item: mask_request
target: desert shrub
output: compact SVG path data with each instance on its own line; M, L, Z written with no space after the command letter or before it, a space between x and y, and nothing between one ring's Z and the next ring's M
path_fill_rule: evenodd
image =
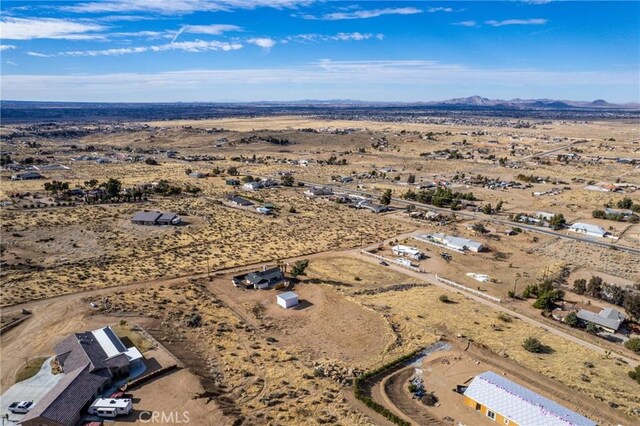
M544 347L540 341L537 338L533 337L529 337L524 341L523 346L523 348L529 352L534 353L540 353L544 352Z
M640 384L640 365L635 367L635 369L628 372L629 377L630 377L634 380Z
M504 322L510 323L511 321L512 323L512 317L505 313L502 313L502 312L498 314L498 319Z
M637 338L631 338L624 343L625 347L637 353L640 353L640 338L635 337Z
M444 295L440 295L438 299L442 302L445 303L449 303L450 301L447 295L443 294Z

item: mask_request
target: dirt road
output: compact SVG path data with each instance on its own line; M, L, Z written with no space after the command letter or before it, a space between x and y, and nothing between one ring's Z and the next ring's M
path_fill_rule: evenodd
M536 327L537 327L594 351L601 355L606 355L610 350L583 340L556 328L552 327L525 315L512 310L504 306L490 301L484 298L465 292L465 296L470 298L477 302L490 307L498 311L506 313ZM427 282L445 290L456 293L462 292L461 290L447 285L437 280L435 275L430 273L422 273L416 272L392 263L390 263L388 267L412 277L423 282ZM350 250L350 254L370 263L379 263L376 259L362 254L357 250ZM640 363L637 358L617 353L615 355L628 363L634 367Z

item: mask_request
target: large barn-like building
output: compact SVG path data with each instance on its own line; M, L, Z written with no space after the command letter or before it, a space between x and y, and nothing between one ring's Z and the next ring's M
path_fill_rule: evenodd
M596 422L570 410L557 403L534 392L491 371L487 371L475 377L464 393L464 404L501 425L520 426L596 426Z

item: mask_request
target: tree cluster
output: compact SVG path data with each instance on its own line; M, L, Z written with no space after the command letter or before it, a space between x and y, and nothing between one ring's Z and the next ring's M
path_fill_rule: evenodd
M614 284L604 282L602 278L598 276L592 276L588 282L586 279L575 279L573 286L573 291L578 294L588 296L605 301L624 308L629 315L637 320L640 320L640 294L636 291L623 288Z
M564 291L554 288L552 280L548 279L541 283L528 285L523 292L523 297L529 298L534 296L537 300L534 302L533 307L547 311L553 310L557 301L561 300L564 296Z
M461 200L474 201L476 199L472 192L465 193L459 192L454 192L449 188L437 187L439 188L419 191L408 190L403 196L404 199L416 201L425 204L431 204L435 206L451 206L455 202L459 204Z

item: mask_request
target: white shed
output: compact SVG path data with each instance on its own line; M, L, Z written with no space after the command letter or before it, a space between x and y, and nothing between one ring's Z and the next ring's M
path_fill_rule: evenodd
M281 306L286 309L294 306L298 304L298 297L296 293L292 292L287 292L276 295L277 304Z

